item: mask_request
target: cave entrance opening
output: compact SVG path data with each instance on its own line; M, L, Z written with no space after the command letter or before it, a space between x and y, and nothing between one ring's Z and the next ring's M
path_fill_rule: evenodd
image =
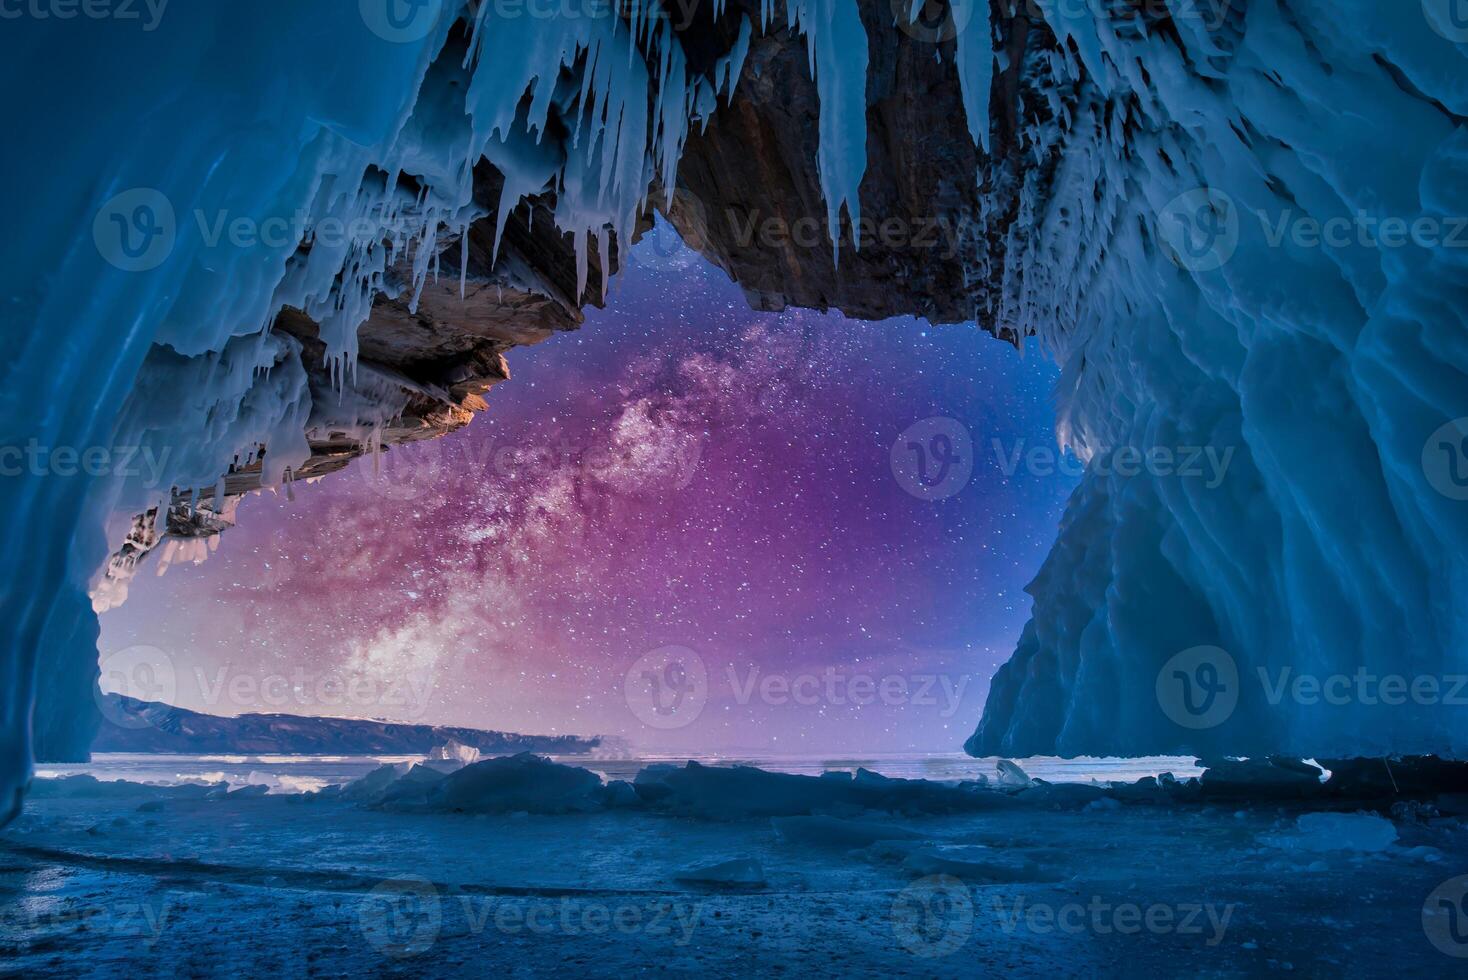
M910 317L872 323L804 310L755 311L737 284L660 224L631 249L602 309L590 309L581 328L509 354L514 379L493 388L475 422L441 438L390 446L320 480L242 498L222 532L182 540L153 556L170 573L139 578L128 601L102 615L103 750L186 748L127 696L222 718L268 713L513 732L541 738L601 736L635 752L901 751L954 754L979 717L990 673L1007 658L1028 614L1027 584L1046 552L1075 477L1054 444L1050 367L969 325L934 326ZM280 731L252 731L257 744L285 755L299 747ZM381 751L398 743L379 735L341 745ZM229 724L213 723L213 750L228 749ZM647 677L668 685L664 701L647 702Z

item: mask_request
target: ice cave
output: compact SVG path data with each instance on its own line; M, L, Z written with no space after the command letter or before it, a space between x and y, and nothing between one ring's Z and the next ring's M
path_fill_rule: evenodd
M0 780L6 834L62 834L67 799L96 831L117 807L203 806L203 789L116 789L83 805L36 768L87 764L100 728L99 626L159 563L250 535L249 498L316 484L479 424L519 348L556 346L609 302L638 250L667 235L733 284L745 315L802 311L937 330L965 324L1053 372L1054 448L1079 466L1047 555L1025 586L1027 619L952 746L985 760L1195 758L1203 779L1065 784L1004 760L982 793L939 781L654 766L607 780L531 755L487 760L452 740L431 763L370 774L339 789L342 833L372 838L371 806L477 813L526 836L525 854L550 853L523 814L658 809L701 849L726 831L758 852L660 878L620 871L618 894L743 895L768 886L789 902L816 900L818 871L776 872L769 848L840 848L928 883L921 904L956 880L975 909L983 882L1028 881L1044 847L1022 859L950 828L933 840L873 815L1000 821L1023 841L1025 801L1155 849L1198 834L1198 877L1230 873L1224 820L1260 821L1260 878L1339 874L1316 907L1376 939L1288 939L1256 921L1257 937L1236 941L1217 915L1194 945L1113 946L1127 930L1092 930L1085 951L1057 951L1048 932L996 953L975 918L956 946L922 942L916 959L857 958L843 972L971 975L985 968L1249 974L1302 967L1312 975L1370 975L1396 966L1393 939L1411 930L1407 964L1447 975L1468 946L1468 803L1468 465L1468 5L1460 0L326 0L0 0L0 64L11 122L0 159L12 225L0 319L13 358L0 391L0 505L7 514ZM261 887L188 848L186 873L237 890L244 921L266 922L293 895L373 894L371 871L280 869ZM798 938L719 906L756 934L783 936L775 963L822 973L838 940ZM132 954L90 951L59 963L23 940L5 940L26 971L127 970ZM1209 816L1192 831L1119 818L1169 794ZM1412 900L1369 922L1342 913L1351 878ZM1326 777L1393 798L1378 807L1311 803ZM89 874L146 874L159 856L87 856ZM584 972L623 973L647 955L640 933ZM718 954L673 962L673 972L749 973ZM166 969L210 973L196 933ZM514 948L539 972L560 954L523 933ZM61 837L16 844L27 861L61 860ZM425 857L435 913L453 862ZM866 931L850 905L829 925L841 943ZM304 975L323 965L301 949L279 969ZM1145 877L1178 910L1184 881ZM44 888L5 885L7 901L42 902ZM615 831L656 851L661 830ZM465 963L437 958L427 973L453 976ZM923 370L963 375L966 364L939 360ZM597 844L565 845L596 868ZM919 931L894 911L898 943ZM524 881L493 895L541 895ZM232 806L287 806L272 794Z

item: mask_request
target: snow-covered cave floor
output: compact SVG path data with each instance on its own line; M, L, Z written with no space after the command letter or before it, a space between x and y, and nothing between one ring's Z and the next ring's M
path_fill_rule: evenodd
M1422 927L1423 900L1444 882L1468 869L1468 824L1459 816L1396 822L1398 841L1381 852L1301 852L1268 843L1295 827L1299 806L1132 805L1064 811L1027 807L956 816L867 816L947 846L987 845L1015 867L1034 866L1012 882L935 880L841 844L781 841L768 818L710 822L636 810L566 815L386 813L341 800L285 795L185 799L141 787L131 795L32 796L24 816L0 837L0 967L29 975L124 976L303 975L923 975L1247 975L1276 971L1335 976L1448 975L1463 964L1433 947ZM680 884L679 870L739 855L761 863L767 883L754 889ZM384 890L410 889L416 900L385 902Z

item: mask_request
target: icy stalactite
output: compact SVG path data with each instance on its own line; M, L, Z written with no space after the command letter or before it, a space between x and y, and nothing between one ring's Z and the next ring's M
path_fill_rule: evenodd
M818 167L827 210L828 233L838 260L842 209L846 210L855 243L860 246L858 227L861 215L858 190L867 167L866 134L866 78L868 62L868 39L856 4L846 0L787 0L788 25L805 33L810 70L816 81L820 105Z
M955 56L968 128L975 143L987 153L990 149L991 131L989 113L989 105L994 76L995 56L989 0L952 0L952 18L957 27Z
M1468 664L1468 507L1451 486L1450 457L1465 448L1450 424L1468 413L1468 249L1445 239L1468 215L1468 53L1418 14L1369 1L1254 0L1204 24L1195 4L1176 4L1169 32L1130 18L1051 14L1066 54L1042 56L1030 69L1047 78L1055 119L1029 127L1027 152L1056 166L1047 186L1035 168L1009 248L1000 321L1033 329L1063 366L1060 427L1090 470L1069 506L1055 550L1032 586L1036 610L1013 658L996 676L983 720L967 747L976 754L1292 753L1301 755L1468 754L1468 712L1447 696ZM1190 446L1215 453L1193 477L1175 467ZM1382 692L1386 675L1425 685L1416 692ZM1146 463L1147 450L1172 451L1173 466ZM1438 229L1431 241L1410 229Z

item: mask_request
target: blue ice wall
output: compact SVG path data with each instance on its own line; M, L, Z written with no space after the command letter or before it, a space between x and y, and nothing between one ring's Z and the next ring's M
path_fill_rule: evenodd
M1034 619L993 684L984 719L967 747L976 754L1290 753L1308 756L1404 753L1468 754L1468 375L1468 6L1453 2L1384 3L1379 0L1252 0L1228 4L1172 3L1166 25L1116 13L1118 5L1043 5L1064 47L1032 63L1038 89L1055 93L1056 117L1029 122L1022 211L1005 254L1006 295L994 315L1033 330L1063 366L1060 428L1092 470L1072 500L1054 552L1033 584Z

